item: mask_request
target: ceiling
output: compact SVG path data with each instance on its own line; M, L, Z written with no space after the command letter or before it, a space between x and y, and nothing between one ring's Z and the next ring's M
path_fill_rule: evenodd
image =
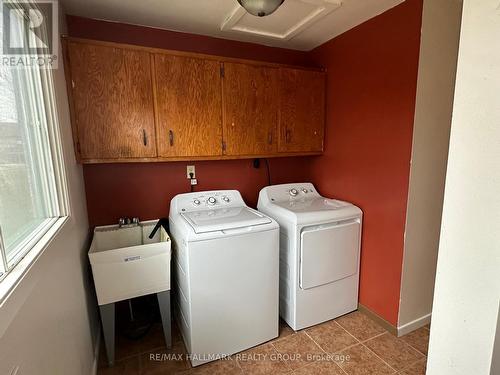
M405 0L286 0L274 14L263 18L254 17L243 11L236 0L65 0L61 0L67 14L85 17L159 28L235 40L251 42L271 46L308 51L377 15L403 2Z

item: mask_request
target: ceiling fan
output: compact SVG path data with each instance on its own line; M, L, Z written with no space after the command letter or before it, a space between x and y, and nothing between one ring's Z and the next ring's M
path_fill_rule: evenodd
M262 17L269 15L276 11L282 4L285 0L237 0L240 5L249 13L255 16Z

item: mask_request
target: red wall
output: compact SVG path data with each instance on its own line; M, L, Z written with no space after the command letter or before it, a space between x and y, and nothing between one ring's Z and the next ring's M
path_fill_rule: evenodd
M189 191L190 186L186 177L186 164L195 165L198 183L195 190L226 189L239 189L246 202L252 206L256 206L259 190L268 184L267 173L264 161L259 169L253 169L252 160L184 162L125 164L83 165L89 220L91 226L115 223L119 217L130 216L137 216L144 220L167 216L171 198L176 194ZM307 53L240 42L137 26L94 20L71 16L67 16L68 32L69 36L141 45L145 46L179 50L300 65L310 65ZM309 165L314 158L309 157L270 159L270 169L273 184L309 180Z
M252 160L228 160L226 161L180 162L137 164L115 164L85 165L83 169L84 174L89 220L91 226L108 224L117 222L119 217L132 217L137 216L143 219L150 219L168 216L170 199L177 194L189 191L190 187L189 182L186 177L186 165L195 165L198 182L197 191L217 189L235 189L240 191L247 204L256 207L258 195L261 188L268 185L267 170L263 161L259 169L253 169ZM270 167L272 179L272 184L301 181L308 181L309 164L313 158L297 158L270 159Z
M403 250L403 239L406 211L421 20L422 0L408 0L402 4L328 42L309 53L293 51L219 39L68 16L68 29L71 36L137 44L149 46L293 64L326 66L328 71L327 102L327 123L324 156L270 159L272 184L307 180L313 182L324 195L352 201L363 209L364 217L361 269L360 302L394 325L397 321ZM90 225L110 224L122 216L138 216L145 219L168 215L169 201L175 194L188 191L188 181L185 177L185 163L84 165L84 172ZM251 160L191 162L197 166L198 190L217 189L239 189L248 204L255 206L259 189L267 184L267 174L263 164L259 170L253 169Z
M316 159L311 166L312 178L324 195L337 197L357 204L364 212L361 266L360 302L396 326L398 317L406 211L418 64L422 7L422 0L408 0L402 4L328 42L312 51L313 61L327 68L327 125L324 156Z

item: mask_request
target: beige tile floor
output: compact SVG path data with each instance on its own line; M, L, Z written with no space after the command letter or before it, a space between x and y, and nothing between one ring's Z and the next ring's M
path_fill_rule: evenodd
M280 336L274 340L223 360L192 368L183 356L185 349L177 328L173 326L173 349L165 349L161 325L155 325L147 335L139 341L131 341L117 337L116 350L116 364L112 369L106 366L105 355L101 353L98 374L103 375L121 374L125 375L182 374L186 375L199 374L215 375L220 374L281 374L300 375L307 374L356 375L385 374L416 375L425 374L426 361L429 333L429 327L424 327L400 338L395 337L365 315L359 312L354 312L331 321L301 331L295 332L284 323L280 323ZM170 360L162 360L162 354L170 354Z

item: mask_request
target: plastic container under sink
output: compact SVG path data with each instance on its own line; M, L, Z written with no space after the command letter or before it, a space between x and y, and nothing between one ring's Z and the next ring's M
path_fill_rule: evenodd
M170 290L170 273L171 241L166 231L162 228L158 230L153 238L149 240L149 236L158 220L139 222L139 225L120 227L116 225L96 227L89 252L89 256L99 305L103 305L149 294Z

